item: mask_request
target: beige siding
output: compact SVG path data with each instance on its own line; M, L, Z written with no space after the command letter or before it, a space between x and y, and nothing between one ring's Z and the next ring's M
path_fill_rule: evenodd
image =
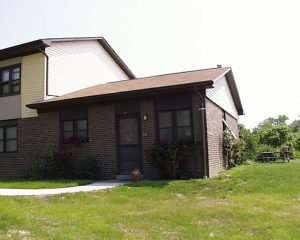
M22 57L19 57L15 58L6 60L0 61L0 68L8 66L17 64L21 63L22 59Z
M84 88L98 84L115 81L128 79L128 76L126 75L97 41L77 41L73 42L61 42L53 43L45 50L49 57L49 95L61 95Z
M208 155L209 163L209 177L213 177L217 175L221 171L225 168L225 164L223 156L223 149L222 145L223 133L223 129L222 116L223 112L221 108L208 99L207 98L206 105L207 128Z
M227 80L225 76L223 76L215 81L214 86L215 87L207 90L206 91L207 97L230 114L237 119L238 117L238 113L232 96Z
M0 97L0 120L4 120L20 118L21 112L21 104L20 95L13 95L15 96L10 96ZM17 57L19 58L16 58L0 61L0 68L9 66L21 63L22 59L22 57Z
M26 107L26 104L32 103L38 101L44 100L45 96L44 92L45 76L45 56L41 53L37 53L39 54L35 54L23 57L22 63L21 78L21 117L24 118L37 116L36 110L33 110Z
M20 115L21 109L21 99L20 95L14 95L12 96L0 97L0 120L2 120L15 119L20 118L21 114Z

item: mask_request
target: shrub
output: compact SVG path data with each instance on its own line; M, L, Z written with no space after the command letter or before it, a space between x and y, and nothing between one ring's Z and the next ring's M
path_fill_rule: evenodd
M234 139L232 135L229 131L224 131L223 136L223 152L225 157L228 162L228 167L230 168L243 163L246 162L245 153L246 155L245 147L246 149L246 142L242 139Z
M80 158L77 165L76 163L75 170L75 174L74 172L75 178L82 179L95 179L96 177L98 167L97 162L97 156L91 154L86 157L81 159Z
M44 155L36 157L36 165L29 168L21 175L26 178L39 179L65 178L72 178L74 177L73 173L74 169L74 159L72 153L67 151L63 148L58 148L60 149L48 155Z
M177 179L181 178L182 174L182 170L183 160L185 156L187 150L190 145L190 144L182 142L174 143L169 143L169 144L161 142L158 142L152 146L148 151L148 155L155 165L161 172L163 178L170 179Z

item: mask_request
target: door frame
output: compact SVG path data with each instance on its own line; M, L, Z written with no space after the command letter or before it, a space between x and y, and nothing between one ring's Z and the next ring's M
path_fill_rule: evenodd
M130 146L135 146L139 147L140 151L139 157L140 169L139 169L142 174L143 172L143 156L142 147L141 128L141 121L140 114L138 113L131 113L129 114L124 114L116 115L116 145L117 165L117 175L122 175L124 174L120 174L120 130L119 132L120 126L120 121L121 119L136 118L137 120L138 140L138 144L134 144Z

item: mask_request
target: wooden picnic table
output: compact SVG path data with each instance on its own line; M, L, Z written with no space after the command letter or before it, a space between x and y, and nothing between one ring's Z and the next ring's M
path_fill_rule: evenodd
M268 162L277 160L276 159L276 156L274 152L262 152L262 156L261 160L264 162Z

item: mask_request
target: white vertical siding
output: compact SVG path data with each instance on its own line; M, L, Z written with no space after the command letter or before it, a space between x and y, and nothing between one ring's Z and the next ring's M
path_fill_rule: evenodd
M0 97L0 120L16 119L21 117L21 96L19 95L14 95L12 96Z
M46 52L49 57L49 73L48 90L49 95L61 95L84 88L98 84L108 82L128 79L128 77L114 61L101 45L96 41L86 41L62 42L52 43L50 47L46 48Z
M238 113L232 96L227 80L225 76L223 76L215 81L214 86L214 88L208 89L206 90L206 94L208 98L227 112L237 119L238 117Z

